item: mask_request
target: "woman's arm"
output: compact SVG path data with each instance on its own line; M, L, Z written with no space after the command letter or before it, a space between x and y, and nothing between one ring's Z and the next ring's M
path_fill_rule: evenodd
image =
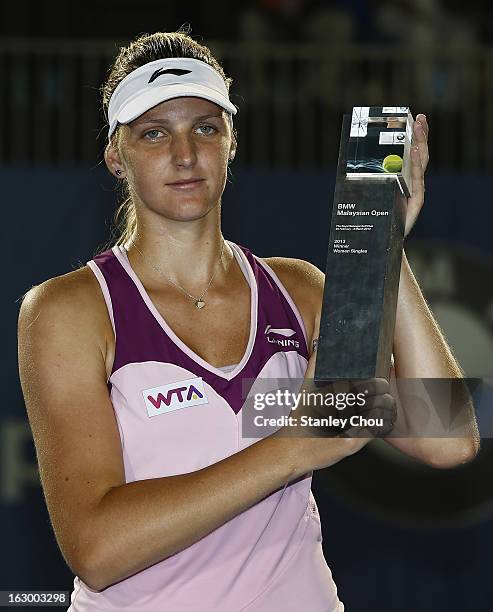
M85 287L71 273L36 286L26 294L19 313L18 330L19 367L22 388L36 449L42 486L57 541L67 563L92 589L100 590L185 548L288 482L319 467L327 467L359 449L354 440L334 440L316 441L268 437L221 461L191 473L126 483L120 438L106 383L105 352L103 326Z
M395 427L416 435L416 437L385 437L385 441L414 458L434 466L444 468L457 466L474 458L479 450L480 440L472 401L465 386L461 388L451 381L449 388L451 395L446 399L444 384L439 398L435 397L435 403L427 396L426 389L416 380L407 382L410 393L398 393L399 379L460 379L463 374L429 308L409 265L405 252L403 252L400 278L393 351L396 365L391 369L391 385L400 417ZM447 438L448 425L451 415L458 411L462 414L455 418L460 425L460 431ZM428 432L436 432L436 439L426 432L423 423L424 417L428 423ZM406 381L402 382L401 390L406 390ZM418 409L417 400L426 410Z
M479 435L472 402L465 384L458 383L463 375L427 305L403 251L396 318L394 345L395 367L391 369L391 382L398 409L397 432L404 425L404 432L414 432L420 437L390 437L385 441L414 458L437 467L453 467L473 459L479 450ZM411 231L424 204L425 194L425 174L429 159L428 141L429 127L425 114L418 114L413 127L413 145L411 149L412 194L407 203L405 237ZM449 388L451 395L445 406L444 393L436 394L432 401L423 385L421 389L417 381L412 381L412 394L399 393L396 378L411 379L427 378L450 379ZM445 418L448 422L454 412L459 412L460 430L450 437L446 437L450 428L443 424ZM423 424L423 416L429 423L427 431ZM438 438L429 437L434 432L441 432ZM400 387L405 389L405 382Z

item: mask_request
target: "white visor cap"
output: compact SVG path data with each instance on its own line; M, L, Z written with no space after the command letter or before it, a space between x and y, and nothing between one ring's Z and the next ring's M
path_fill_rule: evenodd
M166 58L153 61L141 66L126 76L119 84L111 96L108 109L108 118L109 126L108 139L110 139L118 124L127 124L158 104L170 99L180 97L200 97L217 104L233 115L237 112L236 107L230 102L226 85L220 74L210 66L201 60L185 58Z

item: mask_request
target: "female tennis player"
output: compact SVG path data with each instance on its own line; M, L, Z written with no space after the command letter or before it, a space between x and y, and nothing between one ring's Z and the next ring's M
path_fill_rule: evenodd
M307 261L280 257L259 258L247 248L224 238L221 231L221 197L237 145L232 121L237 109L229 99L229 80L210 51L183 32L142 35L119 53L102 91L110 130L104 159L110 172L123 182L129 195L119 213L125 224L116 242L79 269L48 280L26 292L19 315L19 358L21 382L35 442L44 494L60 550L75 576L69 611L196 612L340 612L344 609L322 551L320 519L310 486L313 470L328 467L361 449L371 437L297 437L274 434L258 439L242 437L243 379L309 379L313 373L325 275ZM461 372L430 313L404 255L401 273L392 377L461 377ZM473 435L455 440L385 439L418 461L445 468L470 460L477 451L477 438ZM409 201L406 234L410 231L423 204L423 174L428 161L426 117L418 114L414 135L413 164L414 193ZM412 417L412 411L392 395L388 381L375 378L366 408L386 415L386 422Z

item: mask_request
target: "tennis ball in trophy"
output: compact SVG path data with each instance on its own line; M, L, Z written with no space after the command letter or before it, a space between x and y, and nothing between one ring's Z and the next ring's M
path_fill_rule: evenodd
M382 166L385 172L394 173L400 172L402 169L403 161L400 155L392 154L385 157L382 163Z

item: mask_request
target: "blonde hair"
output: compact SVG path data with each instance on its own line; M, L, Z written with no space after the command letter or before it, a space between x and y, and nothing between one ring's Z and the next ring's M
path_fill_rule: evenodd
M174 57L183 57L201 60L213 67L223 78L228 91L232 82L231 78L227 77L218 61L212 54L209 48L195 41L189 34L190 30L189 26L183 26L176 32L158 32L151 34L144 34L136 38L127 47L122 47L109 71L107 80L100 89L104 113L107 118L109 102L112 94L120 82L132 71L145 64L158 59ZM105 245L102 250L113 245L123 245L130 241L135 234L137 226L137 218L134 204L127 181L120 181L123 199L118 206L113 218L112 237L109 245ZM118 126L112 137L112 141L117 147L121 132Z

